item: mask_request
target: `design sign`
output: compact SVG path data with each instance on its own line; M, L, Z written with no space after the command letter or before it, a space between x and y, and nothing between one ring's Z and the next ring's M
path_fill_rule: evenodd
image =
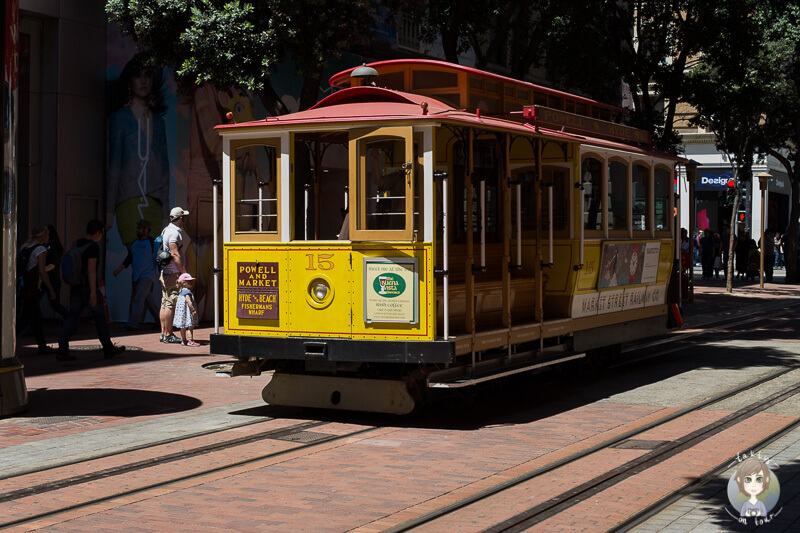
M275 262L262 263L258 262L237 262L236 317L240 319L259 319L278 320L279 286L279 263Z
M364 258L364 319L365 323L378 322L389 322L416 323L418 319L417 280L417 258Z

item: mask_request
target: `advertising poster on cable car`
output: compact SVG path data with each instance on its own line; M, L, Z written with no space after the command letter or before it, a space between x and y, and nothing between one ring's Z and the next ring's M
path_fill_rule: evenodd
M417 273L417 260L413 258L364 258L364 319L365 323L380 322L418 323Z
M638 284L654 283L657 278L661 242L606 242L603 247L602 266L598 283L599 289Z

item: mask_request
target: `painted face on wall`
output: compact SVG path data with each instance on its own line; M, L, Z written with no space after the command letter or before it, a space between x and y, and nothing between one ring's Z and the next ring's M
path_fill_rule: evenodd
M764 489L764 478L763 471L760 471L757 473L750 474L744 477L744 487L747 494L753 496L760 494Z
M139 99L145 99L151 92L153 84L153 75L151 71L147 69L142 69L139 73L135 74L131 79L130 83L133 96Z

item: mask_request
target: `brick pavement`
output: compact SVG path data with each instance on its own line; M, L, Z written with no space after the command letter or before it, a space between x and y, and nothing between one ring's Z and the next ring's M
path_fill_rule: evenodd
M546 416L465 430L390 427L377 434L358 439L348 447L334 446L308 457L277 461L159 491L160 497L140 496L96 506L97 513L81 511L69 522L43 522L46 531L205 531L219 529L243 531L284 530L337 531L362 525L362 531L376 531L475 490L526 469L542 465L669 412L672 408L607 403L578 406ZM207 345L196 349L158 343L157 330L132 335L112 325L113 340L136 348L113 360L104 360L100 351L78 352L79 361L60 363L51 356L36 356L31 338L20 339L20 355L26 367L26 381L32 398L29 411L0 421L0 465L10 461L17 469L33 464L45 465L66 448L87 453L100 448L112 450L160 436L187 433L265 415L259 395L266 378L224 380L201 368L201 364L220 359L209 355ZM725 295L722 283L697 281L695 301L684 304L684 316L695 323L719 318L739 309L766 309L800 297L800 289L770 283L762 292L756 284L737 285L733 295ZM74 346L96 346L91 324L83 324ZM609 454L609 464L640 452L619 450ZM195 336L206 342L211 328L201 328ZM381 521L388 511L402 513L386 523ZM708 453L729 452L722 445ZM754 435L770 424L753 428ZM19 530L31 530L32 523Z

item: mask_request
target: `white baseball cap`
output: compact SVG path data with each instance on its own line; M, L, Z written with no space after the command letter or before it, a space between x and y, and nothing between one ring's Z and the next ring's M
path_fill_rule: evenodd
M189 214L189 212L180 207L174 207L170 212L170 220L175 220Z

